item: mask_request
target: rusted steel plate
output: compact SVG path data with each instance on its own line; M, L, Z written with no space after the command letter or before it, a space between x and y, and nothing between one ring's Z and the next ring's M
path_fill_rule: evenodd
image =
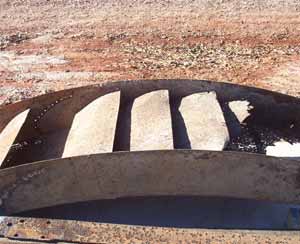
M201 243L228 244L236 243L243 244L258 243L262 244L277 243L300 243L300 231L258 231L236 230L220 230L172 228L138 226L124 225L74 221L42 219L9 217L0 223L0 232L1 236L18 240L30 240L50 242L58 242L62 241L66 242L85 243Z
M40 242L36 241L27 241L14 239L2 238L0 236L0 244L44 244L47 242L39 241ZM65 243L61 243L55 242L58 244L67 244Z
M167 89L171 92L173 96L179 97L188 95L199 92L206 92L213 91L217 93L219 100L228 102L238 100L247 100L253 107L261 107L262 110L267 111L269 116L278 119L286 120L287 119L294 119L296 122L300 112L298 109L300 105L300 99L282 94L257 88L243 86L219 82L214 82L202 80L148 80L146 81L140 80L138 81L130 81L108 82L95 85L65 90L28 99L14 104L10 104L6 106L0 106L0 131L4 128L7 123L17 114L29 107L34 108L37 112L43 109L54 101L72 96L72 101L79 110L88 103L100 96L116 90L121 90L128 98L137 97L148 92L161 89ZM66 117L71 117L74 115L66 110L69 104L65 104L63 110L66 112L62 114ZM294 113L289 112L294 111Z
M15 140L19 132L25 121L30 110L28 109L27 109L13 118L0 133L0 167L11 147Z
M118 120L116 138L114 147L116 151L130 150L130 118L130 107L135 99L149 92L160 90L168 90L172 101L177 101L186 96L201 92L215 92L222 108L231 139L228 145L229 150L241 151L243 150L265 154L265 146L270 146L279 139L283 139L291 143L300 142L300 99L260 89L215 82L196 80L151 80L149 81L124 81L103 83L92 86L77 88L48 94L14 104L0 107L0 132L19 113L29 108L30 112L17 138L16 143L34 142L21 149L9 153L9 159L4 162L2 166L7 167L38 161L62 157L65 143L75 115L83 108L96 99L106 94L116 91L121 91L122 95L120 102L120 107L126 108L124 114L127 116L120 116ZM238 118L230 108L229 104L233 101L247 101L252 108L250 113L244 122L247 126L246 133L241 136L236 132L235 127L240 125ZM177 133L182 127L177 128L177 116L172 115L174 143L176 148L187 148L182 146L186 138L180 138ZM174 112L175 103L170 102L170 108ZM249 148L249 142L253 142ZM249 140L248 131L251 135ZM37 141L42 143L33 143ZM236 136L237 140L233 141Z
M106 152L112 152L118 115L120 96L120 92L113 92L96 99L81 110L75 115L72 125L67 137L62 157L67 157Z
M183 118L189 142L188 148L202 150L213 150L222 151L225 147L229 140L229 135L225 120L215 92L211 92L209 93L198 93L190 95L186 97L182 98L179 110Z
M164 196L168 195L209 196L217 196L264 200L295 204L300 204L300 167L299 162L292 160L286 160L254 154L240 153L185 150L127 152L100 154L39 162L0 170L0 196L3 210L7 213L12 213L44 207L67 203L101 199L113 199L121 197L140 196Z
M149 150L155 150L172 149L174 148L173 143L172 125L168 90L160 90L148 93L135 99L133 105L132 110L130 142L130 151Z

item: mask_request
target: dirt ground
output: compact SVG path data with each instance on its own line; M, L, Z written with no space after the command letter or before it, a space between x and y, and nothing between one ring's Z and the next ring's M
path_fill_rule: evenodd
M138 79L201 79L234 83L265 88L300 97L300 2L296 0L265 0L149 0L0 0L0 104L6 104L53 91L106 81Z

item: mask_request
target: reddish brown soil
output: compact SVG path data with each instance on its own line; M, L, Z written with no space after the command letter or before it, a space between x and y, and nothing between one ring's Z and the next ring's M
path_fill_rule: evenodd
M258 1L243 1L231 0L215 1L205 0L189 1L177 0L176 4L165 1L129 1L112 1L108 4L103 1L24 1L8 1L0 0L0 87L0 103L7 103L51 91L106 81L137 79L202 79L229 82L272 89L294 95L300 95L300 87L295 80L299 79L300 48L299 44L300 20L299 4L290 0L283 6L267 1L266 5L261 6ZM67 63L35 63L34 56L62 57ZM29 65L14 61L32 54ZM290 78L294 81L293 89L287 89ZM8 61L1 57L6 51L10 53ZM293 71L289 71L288 65L292 65Z

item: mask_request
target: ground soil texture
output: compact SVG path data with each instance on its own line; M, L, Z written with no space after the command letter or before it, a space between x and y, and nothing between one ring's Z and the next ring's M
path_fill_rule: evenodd
M82 1L68 0L0 0L0 104L6 104L53 91L106 81L137 79L201 79L234 83L265 88L296 96L300 96L300 2L295 0L278 1L272 0L263 1L253 0L181 0L174 1L159 0L86 0Z

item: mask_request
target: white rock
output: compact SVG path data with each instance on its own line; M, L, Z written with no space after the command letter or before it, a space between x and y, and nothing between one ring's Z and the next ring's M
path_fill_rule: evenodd
M242 123L243 123L246 118L250 115L249 110L251 110L253 108L248 101L233 101L229 102L229 107L231 110L235 115L241 124Z
M224 117L215 92L205 92L193 94L183 98L180 105L179 110L184 120L185 125L190 143L191 149L208 150L215 150L220 151L224 149L229 140L229 134Z
M174 149L173 140L172 127L170 107L169 100L169 95L167 90L160 90L147 93L135 99L132 109L131 126L130 149L131 151L148 150Z
M296 143L292 144L283 140L280 141L276 142L275 141L274 146L268 146L266 149L266 155L280 157L295 157L295 158L299 157L300 160L300 143Z

